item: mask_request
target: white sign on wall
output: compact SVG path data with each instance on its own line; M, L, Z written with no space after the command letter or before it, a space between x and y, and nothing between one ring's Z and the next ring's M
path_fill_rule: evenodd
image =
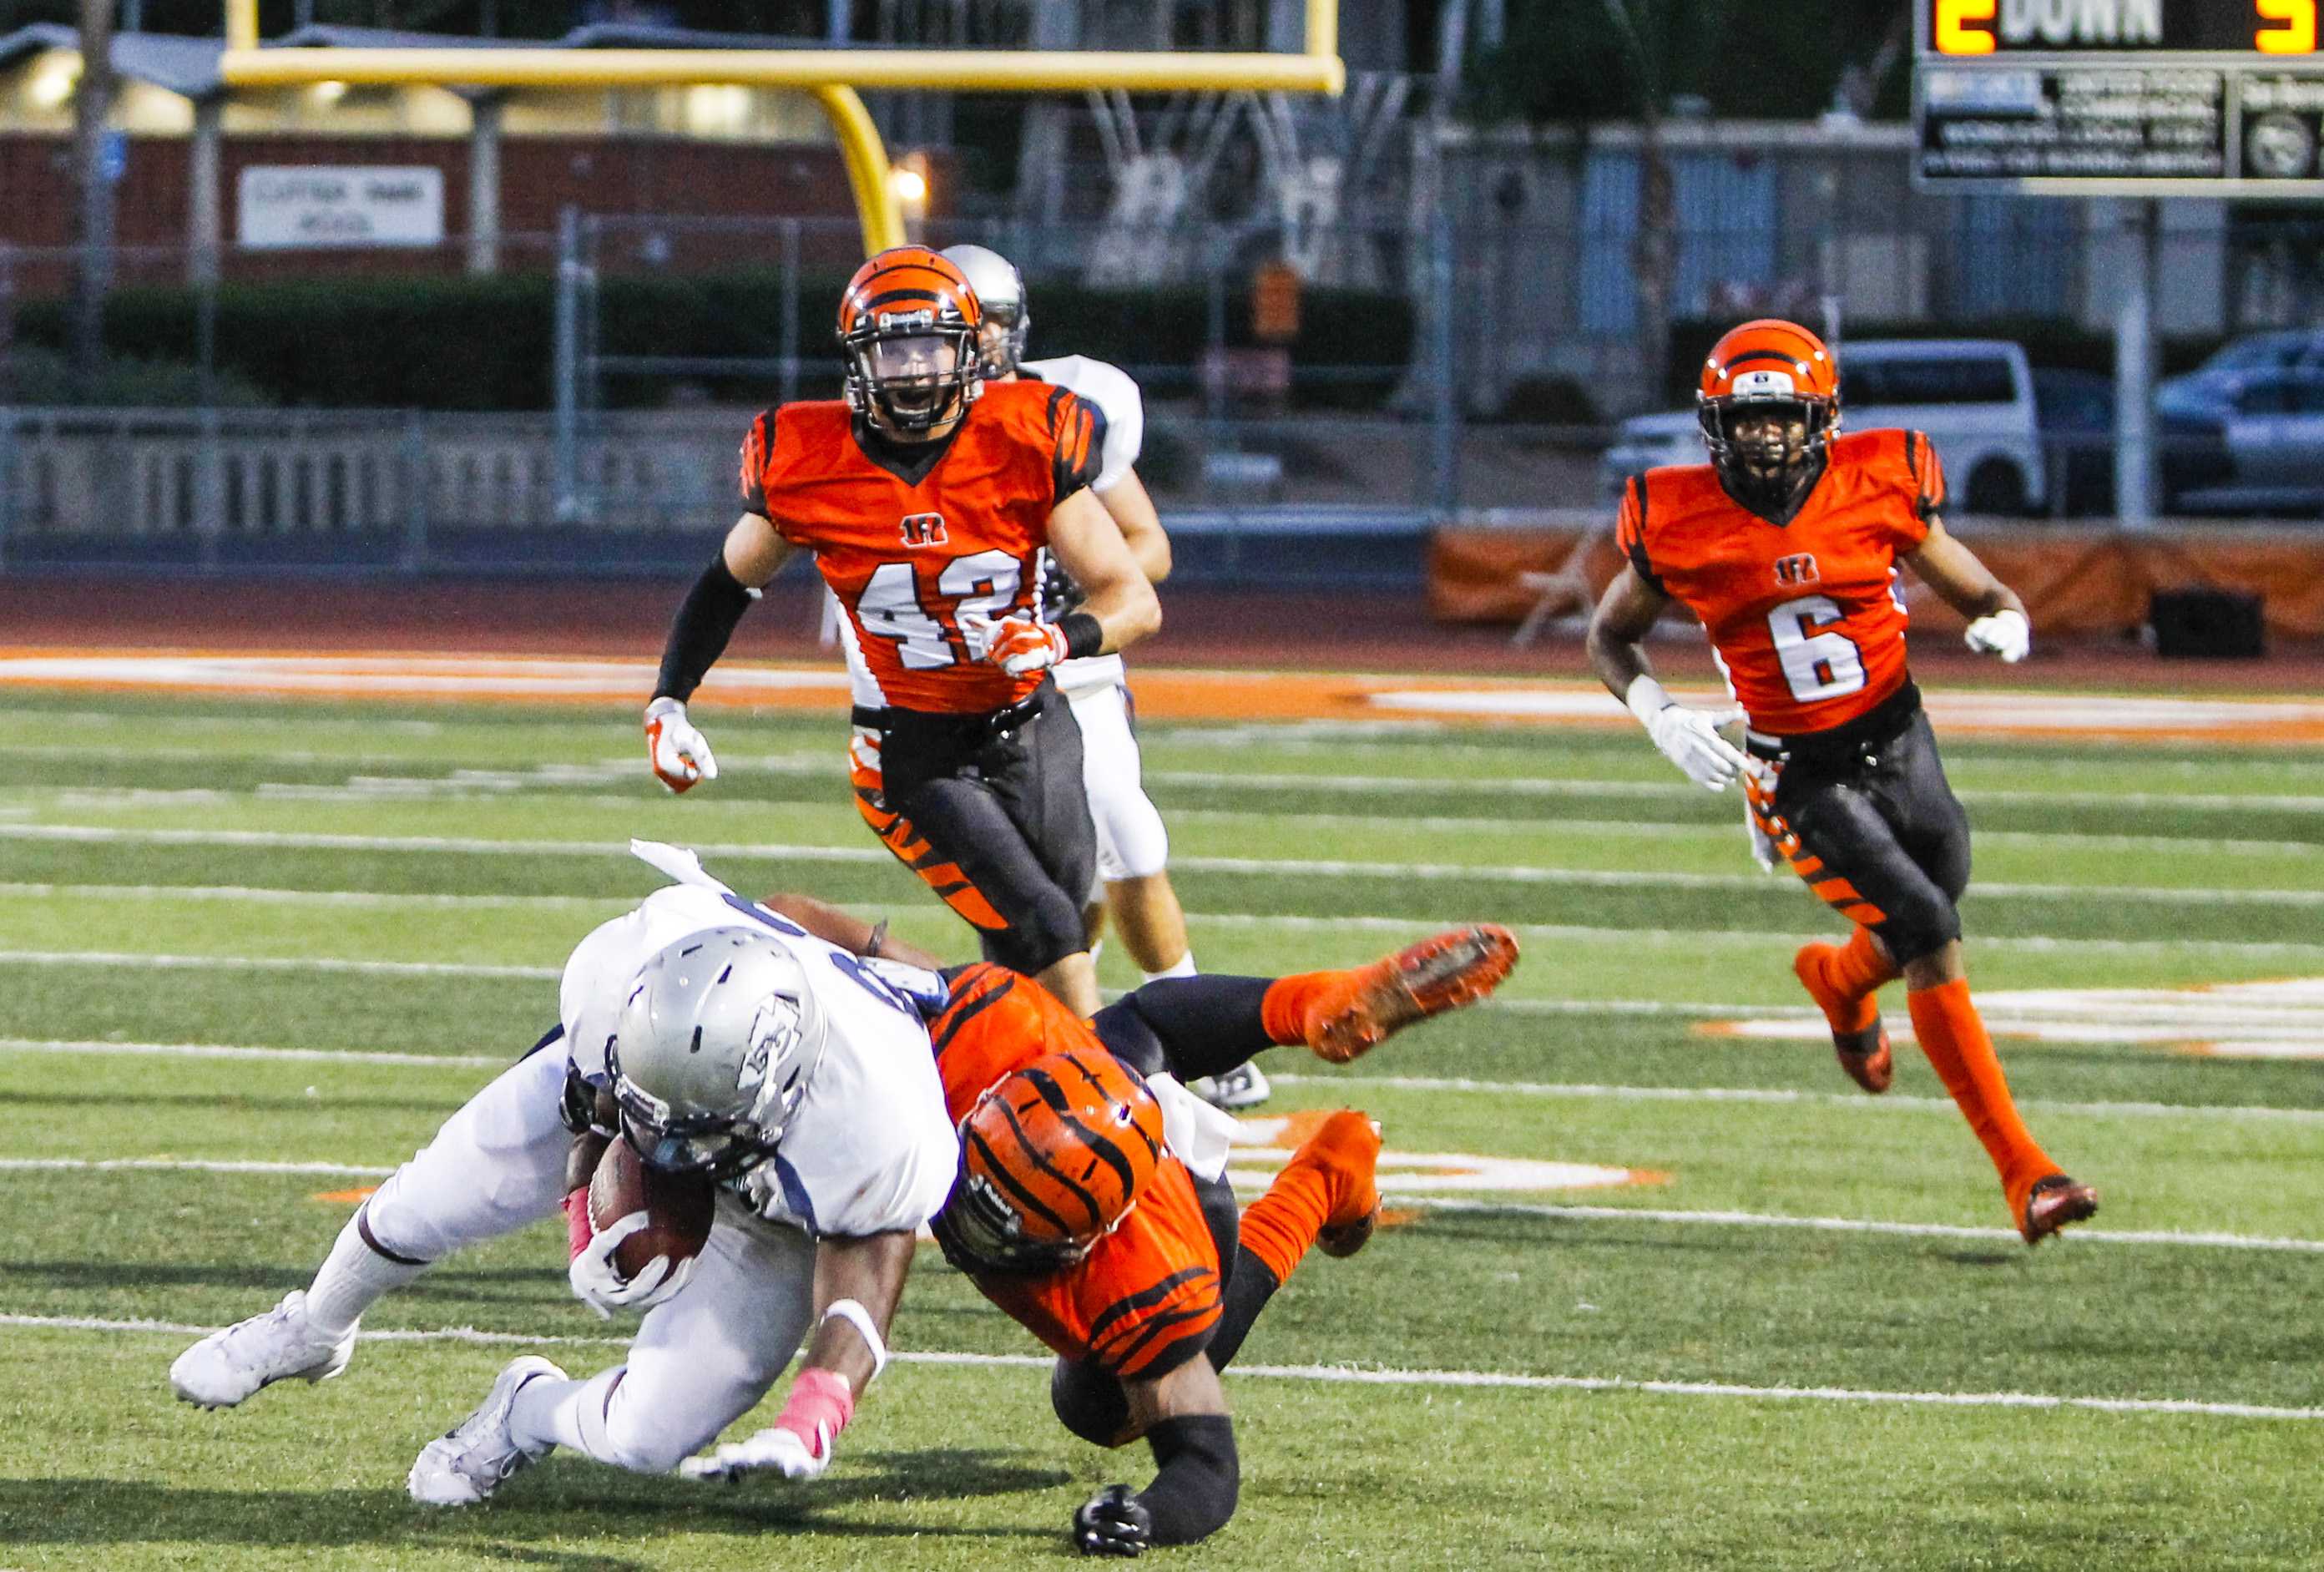
M443 173L435 167L299 166L249 166L241 170L237 184L237 238L241 245L256 248L364 247L414 247L441 245L445 236Z

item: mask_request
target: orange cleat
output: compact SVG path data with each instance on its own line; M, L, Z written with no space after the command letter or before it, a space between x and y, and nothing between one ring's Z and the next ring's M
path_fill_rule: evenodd
M1499 925L1481 924L1439 934L1370 965L1347 971L1309 1006L1304 1024L1306 1045L1327 1062L1344 1063L1354 1059L1408 1024L1482 1000L1510 973L1519 950L1513 934Z
M1316 1236L1316 1246L1333 1258L1351 1257L1368 1244L1375 1230L1380 1208L1375 1169L1382 1144L1382 1125L1360 1111L1342 1110L1331 1115L1296 1151L1290 1162L1309 1164L1323 1177L1332 1199L1330 1210Z
M1890 1042L1877 1008L1870 996L1853 998L1834 989L1826 979L1825 965L1840 953L1838 946L1812 941L1796 952L1793 970L1826 1017L1831 1031L1836 1058L1842 1070L1868 1094L1884 1094L1893 1083L1894 1067Z
M2097 1214L2100 1204L2098 1191L2091 1186L2080 1184L2062 1173L2052 1173L2034 1182L2020 1213L2018 1227L2029 1248L2070 1225L2084 1221Z

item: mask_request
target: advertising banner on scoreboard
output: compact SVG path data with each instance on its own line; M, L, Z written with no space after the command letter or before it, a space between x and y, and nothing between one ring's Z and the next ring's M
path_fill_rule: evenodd
M1919 50L1914 81L1917 181L1931 190L1998 189L2041 194L2312 198L2324 194L2324 56L2318 55L2318 0L1918 0Z

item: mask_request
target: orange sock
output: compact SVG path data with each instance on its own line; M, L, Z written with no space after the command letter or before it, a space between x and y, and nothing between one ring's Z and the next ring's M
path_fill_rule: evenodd
M1941 985L1907 994L1907 1003L1920 1044L1999 1171L2013 1214L2021 1212L2034 1182L2057 1170L2019 1118L1992 1042L1972 1002L1966 979L1957 979Z
M1341 970L1293 975L1277 978L1266 989L1261 1004L1262 1025L1272 1043L1287 1047L1306 1044L1306 1021L1313 1007L1327 994L1342 985L1346 974Z
M1841 1033L1868 1031L1878 1016L1876 989L1898 976L1867 929L1858 926L1844 946L1812 945L1801 951L1800 965L1813 966L1820 987L1811 986L1834 1031Z
M1267 1192L1240 1213L1240 1243L1260 1260L1279 1285L1288 1278L1323 1228L1336 1222L1343 1224L1361 1216L1379 1203L1372 1176L1380 1141L1365 1114L1344 1110L1329 1117L1278 1174Z
M1836 951L1827 963L1826 976L1838 990L1849 995L1868 998L1877 988L1901 975L1880 948L1868 928L1855 927L1847 943Z

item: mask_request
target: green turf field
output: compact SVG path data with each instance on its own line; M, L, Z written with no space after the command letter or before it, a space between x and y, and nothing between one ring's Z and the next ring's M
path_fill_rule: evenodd
M1244 1463L1241 1512L1212 1545L1163 1558L1208 1567L2302 1567L2324 1562L2324 757L2172 746L1949 744L1949 764L1978 828L1970 976L2002 1044L2029 1121L2056 1157L2106 1194L2095 1224L2034 1253L2016 1243L1985 1157L1909 1045L1888 1098L1863 1098L1839 1077L1787 969L1794 947L1838 925L1795 884L1748 864L1737 804L1687 785L1633 732L1216 726L1149 728L1145 754L1204 969L1268 973L1360 960L1455 919L1510 923L1526 953L1499 1003L1401 1038L1346 1072L1278 1053L1277 1113L1357 1103L1385 1120L1405 1221L1352 1262L1313 1259L1269 1308L1230 1380ZM1067 1515L1099 1484L1150 1476L1144 1450L1105 1455L1051 1420L1038 1347L925 1251L894 1337L899 1352L823 1482L712 1490L554 1457L467 1514L424 1513L402 1494L410 1456L475 1403L506 1358L530 1348L582 1371L616 1361L619 1336L566 1293L560 1234L547 1226L444 1266L370 1318L349 1373L209 1415L171 1401L163 1373L190 1337L301 1287L351 1207L336 1195L383 1174L555 1018L555 971L576 939L657 885L622 848L631 834L688 843L741 889L804 888L892 919L900 934L964 959L964 930L872 842L847 800L830 722L719 714L720 780L678 800L650 781L629 712L15 697L0 699L0 1567L986 1567L1063 1562ZM1657 1181L1586 1188L1462 1188L1513 1171L1486 1160L1584 1164Z

